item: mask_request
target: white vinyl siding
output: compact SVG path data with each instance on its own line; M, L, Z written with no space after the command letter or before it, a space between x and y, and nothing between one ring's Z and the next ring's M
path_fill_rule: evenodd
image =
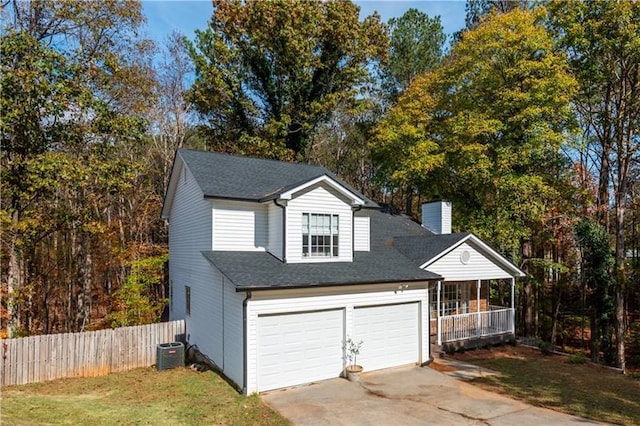
M200 351L223 370L224 374L241 387L243 380L243 293L236 293L233 284L228 282L200 253L212 248L213 203L205 198L187 168L180 175L180 181L177 186L170 214L169 227L169 271L172 288L171 319L186 319L186 330L188 343L197 345ZM190 315L186 316L186 286L190 287Z
M344 310L339 310L322 311L268 315L259 316L257 321L258 337L257 370L258 374L257 383L259 389L263 391L306 383L314 381L338 377L343 369L342 348L344 324Z
M264 251L267 245L268 233L267 206L263 204L247 202L220 200L214 200L214 215L213 250L220 251Z
M357 362L369 371L419 362L420 340L420 303L415 302L406 304L397 304L367 307L361 307L354 309L354 324L352 337L354 341L363 342Z
M268 215L268 241L267 248L269 252L278 259L283 260L283 208L280 207L273 202L270 202L267 207Z
M288 201L287 212L287 262L293 263L310 262L352 261L352 213L350 205L333 190L322 186L314 186L302 193L294 195L293 199ZM303 256L302 243L302 223L303 213L339 215L339 243L339 255L334 257L323 257Z
M223 280L223 315L224 325L222 346L223 356L223 361L220 367L223 371L225 375L237 384L241 388L243 384L244 368L243 360L244 358L244 340L243 317L243 303L245 294L236 292L235 287L232 283L225 279Z
M172 320L184 319L186 315L185 286L191 286L192 292L192 309L193 307L193 292L198 293L198 281L209 274L209 263L201 256L201 251L211 249L211 235L212 231L211 214L211 202L205 200L202 192L187 168L183 166L184 170L180 175L180 181L176 188L170 214L169 225L169 278L173 288L172 310L169 315Z
M489 257L466 242L464 242L441 258L423 268L429 271L443 276L446 281L467 281L493 279L511 278L512 275L492 261ZM464 251L469 252L469 259L466 264L461 261L461 256Z
M437 234L451 234L451 221L452 213L451 202L440 201L438 202L424 203L421 208L422 212L422 226Z
M356 216L354 224L354 251L370 251L370 219L368 216L364 217L360 217Z
M209 264L206 264L208 274L192 281L191 286L191 314L187 317L186 330L188 343L197 345L199 350L208 357L217 365L222 368L223 358L223 314L222 275Z
M343 337L350 336L357 338L354 334L354 309L361 307L418 302L419 310L419 321L426 317L428 309L426 283L414 283L401 290L397 290L401 284L393 283L372 285L335 287L330 288L254 291L247 304L247 356L248 380L246 394L262 390L258 384L258 354L259 350L258 333L258 322L260 316L277 314L286 314L332 310L344 310L345 323ZM429 331L426 323L417 338L419 347L419 356L410 362L422 363L429 358L428 336ZM364 365L365 372L372 369Z

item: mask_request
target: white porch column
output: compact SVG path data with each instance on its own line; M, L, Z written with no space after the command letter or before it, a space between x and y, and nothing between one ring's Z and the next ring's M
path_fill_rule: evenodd
M481 280L477 280L477 285L476 283L477 291L477 337L481 337L481 326L480 321L481 323L480 304L481 283Z
M511 280L511 332L515 334L515 277L512 277Z
M443 311L441 305L441 281L437 281L437 305L436 309L437 315L437 343L439 346L442 345L442 327L441 327Z

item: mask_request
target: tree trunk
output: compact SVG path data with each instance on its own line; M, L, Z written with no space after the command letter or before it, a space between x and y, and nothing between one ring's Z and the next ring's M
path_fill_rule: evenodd
M413 193L413 188L409 187L406 188L405 199L405 211L408 217L413 217L413 197L414 191Z
M555 347L557 328L558 319L561 305L561 289L558 289L558 296L555 304L553 316L552 320L551 337L551 344Z
M521 268L526 275L523 291L524 293L523 307L524 311L524 328L525 336L530 337L534 337L534 311L533 307L534 293L533 284L529 275L529 263L528 261L532 255L531 241L522 241L521 247L523 263Z
M625 309L625 296L624 298L626 274L625 273L625 245L624 220L625 210L623 196L618 196L616 200L616 275L615 294L616 308L615 325L617 350L616 359L618 367L624 371L626 366L625 357L625 336L626 332ZM620 184L621 187L627 186ZM619 188L626 190L627 188Z
M7 312L7 333L8 337L14 337L20 328L20 313L18 299L21 288L22 290L24 278L22 272L19 250L15 243L16 236L14 234L9 249L9 258L7 276L7 294L6 298ZM17 208L12 215L12 224L15 229L18 223L19 218Z
M591 315L591 360L595 363L599 363L600 355L600 328L596 316L595 309Z
M609 187L610 179L609 181L610 165L610 146L607 142L603 141L601 142L602 150L600 157L599 182L598 185L597 206L597 215L598 221L605 229L610 230L609 225Z

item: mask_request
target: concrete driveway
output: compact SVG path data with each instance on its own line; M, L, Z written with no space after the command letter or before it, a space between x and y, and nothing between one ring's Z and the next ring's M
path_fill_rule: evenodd
M572 425L599 424L587 420L532 406L479 388L429 368L404 367L362 374L362 383L353 383L343 379L333 379L309 385L260 394L263 400L297 425L426 425L519 425Z

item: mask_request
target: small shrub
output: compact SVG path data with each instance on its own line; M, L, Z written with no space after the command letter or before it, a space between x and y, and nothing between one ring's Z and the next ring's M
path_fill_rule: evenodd
M574 364L584 364L587 362L587 358L584 352L580 351L573 354L571 354L568 359L569 363Z
M545 341L540 340L537 344L543 355L550 355L554 352L554 347L552 343Z
M359 355L360 349L363 344L363 341L355 342L350 336L346 340L343 345L343 349L346 353L347 362L349 366L356 366L357 359L357 355Z

